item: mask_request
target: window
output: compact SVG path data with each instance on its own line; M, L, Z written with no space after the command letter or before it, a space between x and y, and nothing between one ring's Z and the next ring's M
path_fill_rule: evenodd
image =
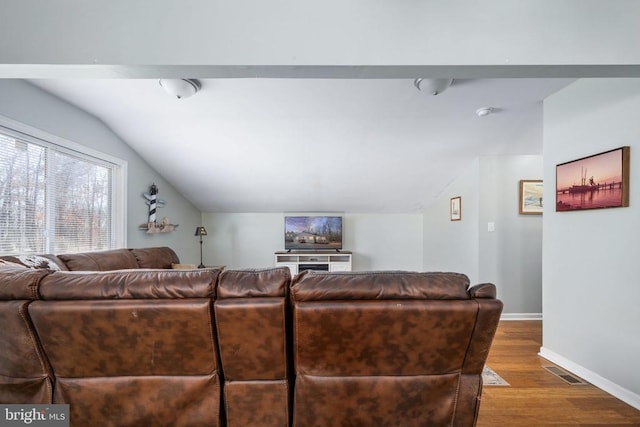
M116 183L122 181L122 165L27 135L0 127L0 254L57 253L67 253L111 249L124 243L123 221L115 214L122 205L123 195Z

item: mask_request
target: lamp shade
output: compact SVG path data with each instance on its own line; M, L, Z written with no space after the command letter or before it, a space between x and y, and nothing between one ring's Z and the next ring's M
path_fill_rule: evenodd
M198 236L206 236L207 234L207 232L204 226L198 226L196 229L195 234L193 235Z
M186 98L191 96L198 92L201 87L200 81L193 79L160 79L159 82L160 86L170 95L178 99Z

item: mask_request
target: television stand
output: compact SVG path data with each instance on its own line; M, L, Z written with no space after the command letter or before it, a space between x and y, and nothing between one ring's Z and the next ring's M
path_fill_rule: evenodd
M292 276L302 271L311 269L331 272L346 271L352 271L352 251L336 251L335 253L331 251L314 251L294 252L288 250L284 251L275 252L275 265L278 267L285 266L290 269Z

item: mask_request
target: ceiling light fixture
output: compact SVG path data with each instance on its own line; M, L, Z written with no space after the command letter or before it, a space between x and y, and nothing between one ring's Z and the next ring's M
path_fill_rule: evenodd
M493 108L491 107L483 107L476 110L476 115L479 117L484 117L492 113L493 112Z
M170 95L178 99L188 98L196 93L200 90L201 86L200 81L193 79L160 79L159 82L160 86Z
M429 93L433 95L437 95L441 93L453 84L453 79L434 79L418 78L414 80L414 86L419 90Z

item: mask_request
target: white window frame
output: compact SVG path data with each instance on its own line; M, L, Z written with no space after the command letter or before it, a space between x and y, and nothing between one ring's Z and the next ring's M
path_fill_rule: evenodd
M112 225L111 244L112 248L120 248L127 247L127 190L128 162L124 160L75 142L52 134L0 115L0 131L9 136L18 138L22 140L64 153L99 161L114 165L112 177L112 189L113 193L112 210ZM47 252L51 252L50 232L47 232L46 241Z

